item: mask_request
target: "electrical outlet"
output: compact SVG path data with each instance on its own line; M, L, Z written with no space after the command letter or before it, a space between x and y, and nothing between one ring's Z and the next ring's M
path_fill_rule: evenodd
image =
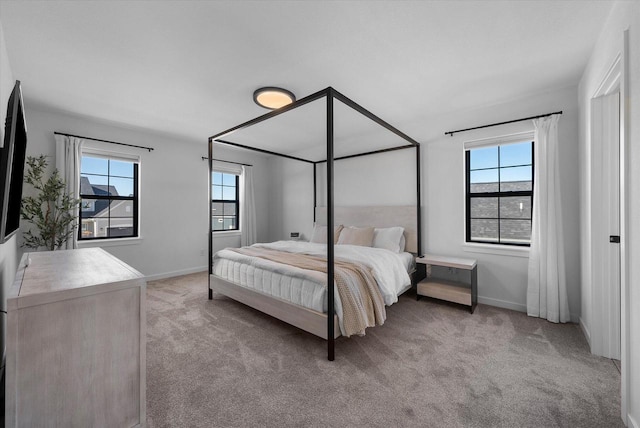
M200 251L200 256L204 257L205 255L205 251L206 250L202 249Z

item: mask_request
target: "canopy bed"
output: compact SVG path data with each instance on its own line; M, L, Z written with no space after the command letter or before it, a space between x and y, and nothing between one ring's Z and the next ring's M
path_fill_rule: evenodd
M213 290L327 340L328 360L335 360L335 338L341 335L361 334L366 327L384 322L384 305L389 305L424 275L423 270L415 267L415 255L421 255L420 144L388 123L334 89L329 87L288 105L209 137L209 193L212 187L214 144L221 144L259 152L305 163L313 166L313 205L314 235L309 243L284 241L213 252L213 225L209 220L209 299L213 299ZM334 161L407 149L415 149L416 187L415 206L334 207ZM361 298L369 281L376 284L371 303L364 304ZM318 206L318 184L324 184L326 191L324 206ZM366 234L373 248L339 244L357 244L358 239ZM308 117L323 118L319 127L311 125ZM316 182L319 171L326 176L325 184ZM309 149L300 142L319 143L319 147ZM351 306L364 306L362 314L354 313ZM282 142L290 142L287 153L282 153ZM208 199L210 215L213 209L211 192ZM353 286L351 277L360 278L358 284ZM275 121L276 125L264 126Z

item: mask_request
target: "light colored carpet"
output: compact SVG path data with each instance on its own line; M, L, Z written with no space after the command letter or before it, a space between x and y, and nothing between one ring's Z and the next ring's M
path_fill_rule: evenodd
M150 282L147 291L147 410L149 427L221 427L352 426L385 427L415 426L430 427L623 427L620 415L620 375L610 360L591 355L584 337L576 325L557 325L513 311L479 305L472 316L462 307L425 299L417 301L411 290L389 309L385 325L367 330L366 337L342 338L336 342L336 361L326 360L326 342L218 294L208 301L206 273Z

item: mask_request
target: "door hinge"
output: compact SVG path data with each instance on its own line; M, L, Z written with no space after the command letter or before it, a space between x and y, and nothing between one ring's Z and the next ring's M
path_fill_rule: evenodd
M620 243L620 236L618 235L611 235L609 238L609 242L612 243Z

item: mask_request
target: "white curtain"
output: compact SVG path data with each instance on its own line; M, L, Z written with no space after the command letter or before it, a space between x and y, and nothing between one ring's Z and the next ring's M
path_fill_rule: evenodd
M535 163L532 218L532 231L528 270L527 311L528 315L547 319L552 322L570 322L566 282L559 170L558 124L559 114L546 117L533 120L535 129L534 144L534 159Z
M241 242L241 246L246 246L254 244L257 240L256 227L256 219L254 198L253 175L252 167L248 166L242 166L242 171L240 179L240 214Z
M79 138L55 134L56 144L56 168L58 169L60 176L66 183L66 190L70 197L74 199L79 198L80 190L80 171L81 151L83 140ZM77 248L77 222L68 228L73 232L63 248L70 249ZM73 212L73 216L77 218L78 214L76 208Z

